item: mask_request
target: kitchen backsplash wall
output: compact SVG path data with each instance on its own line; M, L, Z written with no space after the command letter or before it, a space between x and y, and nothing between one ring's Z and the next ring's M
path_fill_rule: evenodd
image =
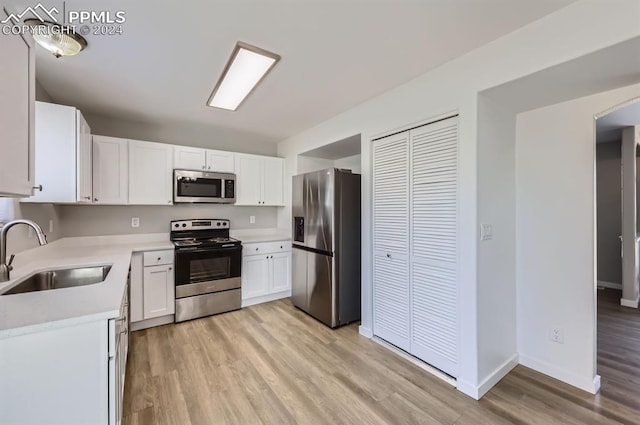
M60 215L60 221L62 236L67 237L101 235L159 233L168 233L170 220L206 218L226 218L231 220L231 229L270 228L275 228L277 220L277 207L245 207L217 204L180 204L171 206L95 206L61 205L56 207ZM131 228L131 221L132 217L138 217L140 221L140 228ZM250 216L255 216L255 224L250 224Z
M58 207L48 204L20 204L18 199L8 198L0 198L0 222L5 222L16 219L24 218L33 220L40 225L47 236L47 240L51 242L62 237L61 232L60 219ZM20 225L12 228L8 233L8 254L14 254L18 252L38 246L37 240L34 236L29 227ZM49 231L51 227L54 231Z

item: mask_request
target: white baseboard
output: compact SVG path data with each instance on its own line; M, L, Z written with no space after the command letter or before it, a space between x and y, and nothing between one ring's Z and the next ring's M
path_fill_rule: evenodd
M401 357L405 359L424 370L447 383L455 387L456 385L456 379L446 374L440 370L426 363L402 350L391 344L377 337L373 337L372 340L377 343Z
M620 290L622 290L622 284L620 283L616 283L604 281L597 281L597 286L605 288Z
M598 375L592 378L587 378L577 375L572 372L565 370L547 362L536 359L520 354L519 359L520 364L534 370L559 380L583 390L592 394L596 394L600 388L600 376Z
M271 294L245 299L243 299L241 305L243 308L258 304L264 303L290 297L291 295L291 290L283 291Z
M623 298L621 298L620 303L621 306L626 307L634 308L638 308L639 303L640 299L638 298L634 299L636 300L631 300Z
M360 325L358 329L359 330L359 334L366 337L370 339L373 337L373 334L371 329Z
M501 365L497 368L486 378L478 385L469 382L461 379L458 379L456 387L459 391L472 398L478 400L482 397L514 368L519 364L519 358L518 354L514 354Z
M167 315L169 316L164 316L130 323L130 330L135 331L144 329L163 325L173 323L175 322L175 315Z

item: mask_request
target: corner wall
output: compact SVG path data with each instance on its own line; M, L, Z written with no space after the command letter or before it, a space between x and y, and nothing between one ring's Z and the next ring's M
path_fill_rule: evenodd
M516 244L515 225L515 158L516 114L503 108L481 94L478 98L478 226L485 224L492 226L492 239L478 241L478 342L480 362L478 372L480 377L487 377L481 384L483 394L518 364L516 325L516 284L515 261Z
M634 85L522 113L517 116L516 139L516 257L518 350L522 364L593 393L599 389L599 378L596 373L596 292L595 207L595 115L640 94L640 85ZM551 327L560 327L564 333L564 343L560 344L550 340Z

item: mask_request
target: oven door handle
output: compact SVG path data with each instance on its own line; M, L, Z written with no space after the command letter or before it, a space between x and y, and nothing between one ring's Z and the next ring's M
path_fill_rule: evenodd
M232 245L226 246L222 245L224 246L217 248L206 247L208 248L196 247L186 247L180 248L176 250L176 254L184 253L205 252L213 252L228 251L241 250L241 245L237 246Z

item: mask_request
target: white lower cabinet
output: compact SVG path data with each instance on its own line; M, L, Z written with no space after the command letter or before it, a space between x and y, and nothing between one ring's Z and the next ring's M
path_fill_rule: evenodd
M242 306L244 307L283 298L289 297L291 293L291 241L277 241L275 242L254 243L244 244L242 270Z
M128 312L127 289L124 290L119 317L78 323L5 338L0 340L0 424L42 424L53 425L86 424L117 425L121 423L125 375L128 351Z
M136 330L173 322L175 311L174 250L163 250L134 253L132 257L131 268L131 314L132 330Z

